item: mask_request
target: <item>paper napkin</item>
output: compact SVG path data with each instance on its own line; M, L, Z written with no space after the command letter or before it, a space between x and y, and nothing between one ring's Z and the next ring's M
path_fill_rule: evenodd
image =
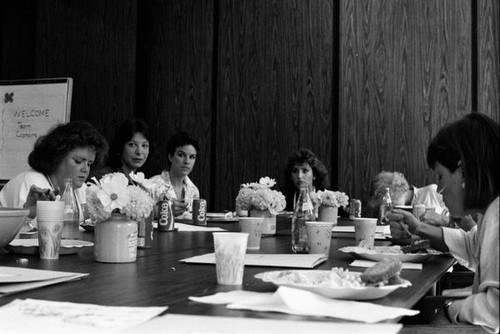
M365 260L354 260L350 265L350 266L359 267L371 267L377 263L377 262ZM402 264L402 268L405 269L418 270L422 270L424 264L420 263L416 263L404 262Z
M332 299L307 291L281 286L273 293L247 292L243 295L240 290L216 294L211 296L199 297L189 297L189 299L197 302L222 304L227 301L227 308L232 309L243 309L257 311L277 312L297 315L312 316L321 316L368 323L373 323L405 316L412 316L418 314L419 311L401 308L384 306L366 302L349 301Z
M327 260L326 255L322 254L245 254L245 265L250 266L265 266L278 267L301 268L313 268L319 264ZM207 264L215 264L215 253L208 253L206 254L192 257L180 260L181 262Z

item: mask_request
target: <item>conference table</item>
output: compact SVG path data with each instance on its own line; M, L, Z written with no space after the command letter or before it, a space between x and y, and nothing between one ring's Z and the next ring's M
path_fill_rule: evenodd
M76 254L60 256L59 260L41 260L38 256L9 253L5 250L0 250L0 266L15 266L28 268L87 273L91 274L82 279L0 297L0 305L4 305L14 300L27 298L115 306L168 306L166 313L233 317L317 321L344 321L339 319L266 312L258 312L228 309L223 305L204 304L190 301L188 296L202 296L211 295L217 292L239 289L261 292L272 292L277 289L273 284L264 282L254 277L258 273L271 270L279 270L284 268L277 268L250 266L245 266L243 285L238 287L222 286L217 284L215 266L208 264L190 264L179 261L183 259L213 252L213 233L203 231L191 232L178 231L172 232L159 232L155 230L153 246L147 249L139 249L137 261L132 263L101 263L94 261L93 247L85 247ZM405 308L413 308L419 300L431 291L436 283L455 262L451 256L442 255L431 257L424 262L422 270L403 270L401 276L412 283L411 287L397 289L386 297L369 301L376 304ZM329 270L333 267L342 267L363 272L363 268L352 268L348 266L355 258L352 254L339 251L341 247L354 245L354 238L332 237L330 258L314 268L321 270ZM260 251L256 251L264 254L291 253L289 233L278 231L276 235L263 237ZM208 226L218 226L231 231L238 231L238 224L234 221L209 223ZM81 239L93 241L93 232L81 232ZM389 243L386 241L375 241L380 245Z

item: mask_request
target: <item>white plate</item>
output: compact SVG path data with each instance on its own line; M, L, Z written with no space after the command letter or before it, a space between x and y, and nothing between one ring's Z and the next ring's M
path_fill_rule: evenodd
M338 286L297 283L293 282L293 277L298 274L302 277L307 277L313 280L323 277L331 271L315 270L287 270L285 271L275 271L263 272L254 276L266 282L270 282L278 286L283 286L310 291L321 295L330 298L350 300L370 300L385 297L396 289L411 286L411 281L403 280L402 284L381 286L382 287L366 286L353 287L349 286ZM356 277L362 274L357 272L348 272L352 275Z
M14 253L30 255L39 254L38 239L14 239L7 247L8 250ZM89 247L94 245L93 243L81 240L61 239L60 255L73 254L78 252L84 247Z
M433 255L439 255L443 253L430 249L427 250L428 253L403 253L400 248L402 247L395 245L397 246L376 246L372 249L368 249L363 247L343 247L338 250L343 252L355 254L359 258L374 261L380 261L384 258L396 258L403 262L408 262L419 263L423 262Z

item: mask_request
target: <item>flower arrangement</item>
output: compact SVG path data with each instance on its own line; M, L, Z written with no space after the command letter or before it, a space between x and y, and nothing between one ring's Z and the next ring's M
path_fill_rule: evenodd
M320 191L311 193L311 198L315 205L324 206L339 207L341 206L345 208L349 202L349 197L345 193L337 191L326 190L322 191Z
M238 209L245 210L257 209L263 211L268 210L271 214L275 215L284 210L286 203L285 197L281 192L270 189L276 185L275 180L268 177L262 177L258 183L254 182L245 184L242 185L236 199L236 205Z
M171 186L165 183L161 177L154 177L146 180L144 173L140 172L136 173L132 172L129 175L134 182L135 182L145 190L146 190L156 203L162 198L160 198L163 194L167 194L167 192Z
M113 213L121 213L136 221L147 218L151 214L155 201L147 192L139 186L129 185L127 177L121 173L110 173L105 175L99 180L92 178L94 183L89 183L86 193L88 212L93 221L104 221L110 218Z

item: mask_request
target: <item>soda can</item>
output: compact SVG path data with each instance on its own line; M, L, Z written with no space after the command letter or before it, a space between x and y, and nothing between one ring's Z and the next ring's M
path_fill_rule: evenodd
M206 218L207 203L205 199L194 199L193 202L193 223L196 225L207 225Z
M140 248L151 248L153 244L153 214L149 214L151 215L146 218L140 219L138 222L138 228L137 247Z
M158 231L165 232L170 231L174 231L175 227L174 217L172 208L172 204L171 200L166 199L158 202L157 206L158 208Z
M361 216L361 204L362 206L361 200L357 199L351 199L349 206L349 218L350 220L354 220L354 218L360 218Z

